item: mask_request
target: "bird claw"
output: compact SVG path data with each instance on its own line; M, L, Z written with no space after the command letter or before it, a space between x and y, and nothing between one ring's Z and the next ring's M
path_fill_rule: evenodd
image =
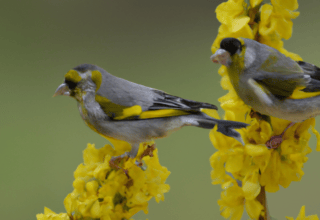
M125 173L128 178L130 178L129 173L128 175L128 170L123 168L120 166L118 165L121 163L123 158L127 157L126 160L130 159L127 152L119 156L113 157L111 158L109 162L109 166L113 169L117 170L122 169L124 173ZM135 164L139 167L143 167L142 158L146 156L154 157L153 152L155 149L155 144L152 145L147 147L141 155L135 162Z
M109 166L113 169L117 170L122 169L124 173L125 173L128 178L130 178L128 174L128 170L121 167L119 165L122 161L123 158L127 157L126 160L130 159L129 158L127 154L127 152L122 155L114 157L111 158L109 162Z
M155 144L151 145L152 146L148 145L147 147L141 155L140 157L140 161L141 161L143 157L148 156L153 157L154 155L153 156L153 152L155 149Z
M283 135L281 134L282 135L277 135L270 138L270 140L266 142L266 145L268 149L274 149L278 148L283 141Z
M143 166L142 159L143 157L148 156L153 157L154 155L153 156L153 152L155 149L155 144L151 145L152 146L148 145L146 149L144 151L139 158L140 159L137 159L135 163L138 167L142 167Z
M296 123L292 122L284 129L284 131L279 135L278 135L271 137L269 141L266 142L266 145L268 149L274 149L278 148L283 141L283 136L286 131Z

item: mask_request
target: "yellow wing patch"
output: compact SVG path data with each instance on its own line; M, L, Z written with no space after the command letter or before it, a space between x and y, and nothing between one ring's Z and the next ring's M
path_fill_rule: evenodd
M146 111L142 111L142 110L141 106L137 105L129 107L120 105L113 103L108 99L104 97L97 95L96 94L95 99L99 104L105 113L111 118L115 120L134 119L132 118L138 116L140 120L141 119L150 119L155 118L170 117L177 116L186 115L190 114L190 112L182 111L183 110L169 109L154 110Z
M293 94L288 98L293 99L301 99L313 97L320 95L320 92L305 92L301 90L305 88L306 87L297 87L293 92Z
M111 118L115 119L116 120L120 120L140 115L142 111L141 107L137 105L130 107L120 105L113 103L108 99L104 97L97 95L96 94L95 99L99 104L104 112Z
M117 120L121 120L126 118L130 118L131 117L140 115L142 113L142 109L139 105L135 105L135 106L125 108L125 110L124 108L121 116L114 117L116 118L113 119Z
M142 119L160 118L163 117L169 117L185 115L191 114L189 113L184 111L173 109L160 109L162 110L157 110L145 111L141 113L139 118Z

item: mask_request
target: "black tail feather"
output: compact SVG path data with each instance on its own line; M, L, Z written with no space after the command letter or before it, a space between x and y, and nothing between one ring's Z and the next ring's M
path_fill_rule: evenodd
M213 119L201 120L198 121L199 125L197 126L207 129L211 129L216 125L218 126L217 131L227 136L234 138L244 145L244 143L241 137L240 133L233 129L239 129L244 128L248 126L248 124L240 122L235 121L221 120L215 119L211 118Z

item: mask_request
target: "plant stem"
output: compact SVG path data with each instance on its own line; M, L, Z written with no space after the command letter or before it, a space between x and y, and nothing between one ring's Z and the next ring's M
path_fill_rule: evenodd
M259 217L259 220L271 220L268 209L266 196L265 187L263 186L262 185L261 190L258 196L257 195L257 200L263 205L264 209L264 215Z

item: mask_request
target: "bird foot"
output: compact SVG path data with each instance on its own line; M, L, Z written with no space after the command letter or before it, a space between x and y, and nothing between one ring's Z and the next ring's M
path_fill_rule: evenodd
M128 174L128 170L123 168L118 165L122 162L123 158L125 158L125 161L129 159L129 157L127 153L127 152L122 155L114 157L111 158L109 162L109 166L113 169L117 170L122 169L124 173L125 173L128 178L130 178Z
M141 161L143 157L148 156L153 157L154 155L153 156L153 152L155 149L155 144L154 144L150 146L149 144L143 153L142 153L140 157L140 161Z
M284 134L288 129L289 128L295 124L294 122L291 122L284 130L280 135L272 136L269 141L266 142L266 145L268 149L275 149L279 147L283 141L283 136Z
M154 144L150 146L148 145L147 147L141 155L139 159L135 162L137 166L141 167L143 166L142 159L143 157L148 156L153 157L154 155L153 156L153 152L155 149L155 144Z
M283 134L280 135L272 136L269 141L266 142L266 145L268 149L275 149L279 147L283 140Z

